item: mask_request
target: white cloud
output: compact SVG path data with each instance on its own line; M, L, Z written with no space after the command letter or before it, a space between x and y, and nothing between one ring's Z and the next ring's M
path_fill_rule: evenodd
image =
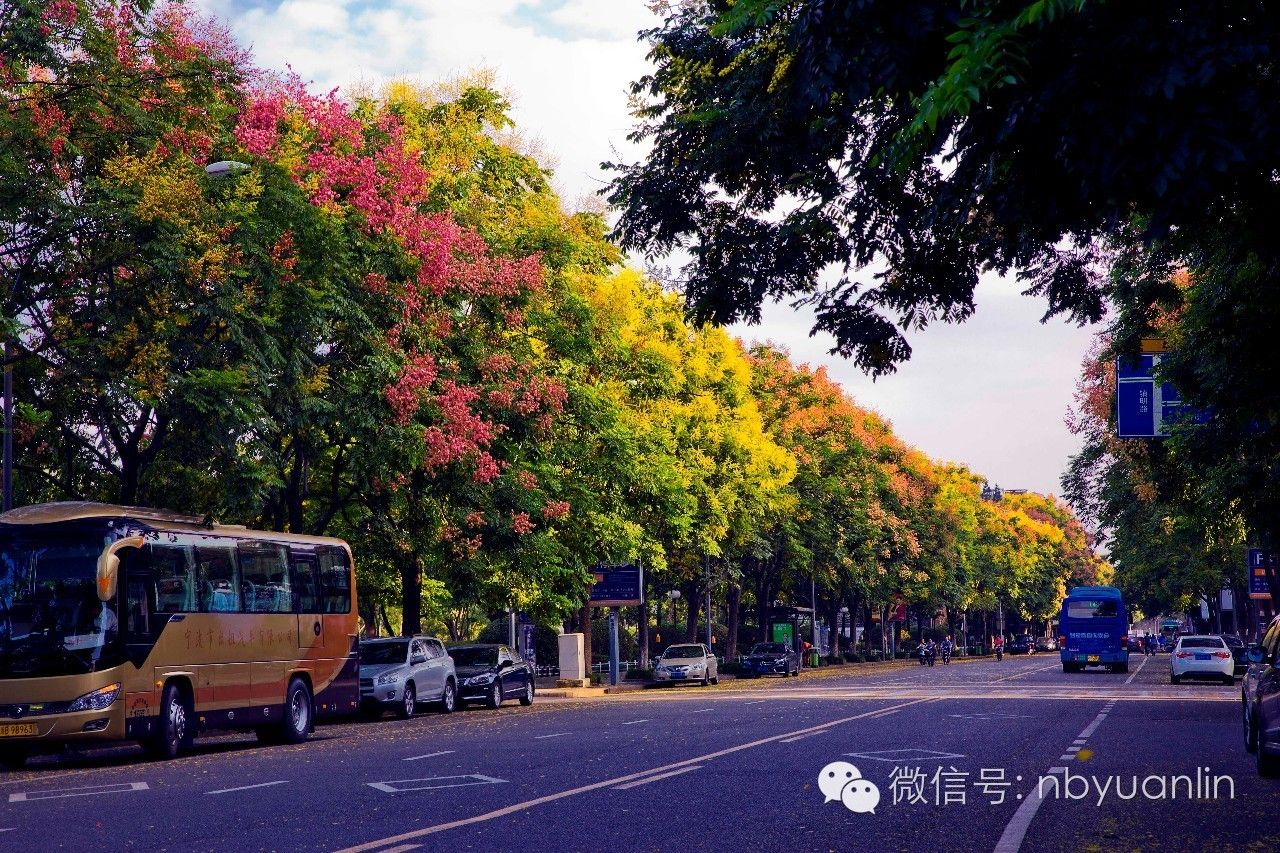
M607 178L598 163L611 157L611 148L625 149L631 121L626 105L626 86L645 72L645 47L636 41L636 31L657 22L641 0L479 0L473 3L442 0L287 0L279 4L237 10L234 0L196 0L200 7L229 21L236 36L253 48L258 64L271 68L291 67L323 88L361 83L372 86L399 77L431 82L486 66L497 71L499 83L514 96L513 116L523 134L540 139L557 158L556 183L569 204L600 189Z

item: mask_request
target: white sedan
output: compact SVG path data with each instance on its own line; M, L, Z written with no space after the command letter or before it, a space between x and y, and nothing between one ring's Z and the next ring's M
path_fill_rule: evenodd
M669 646L658 660L654 672L655 681L669 683L683 681L695 681L704 686L711 684L718 684L718 674L717 659L705 644L694 643Z
M1234 683L1234 665L1231 651L1221 637L1208 635L1185 635L1179 637L1170 657L1170 682L1177 685L1184 678L1206 678L1220 681L1229 685Z

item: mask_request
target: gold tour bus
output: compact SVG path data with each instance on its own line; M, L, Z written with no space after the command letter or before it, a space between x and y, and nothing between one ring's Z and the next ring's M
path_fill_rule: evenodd
M161 510L80 502L26 506L0 514L0 762L13 769L34 752L55 751L64 745L137 739L158 757L171 757L188 748L199 731L247 728L266 741L298 742L307 738L315 719L358 710L358 637L351 549L341 540L207 524L198 518Z

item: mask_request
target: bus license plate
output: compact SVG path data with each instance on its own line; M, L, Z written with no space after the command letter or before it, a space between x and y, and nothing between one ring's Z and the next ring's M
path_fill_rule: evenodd
M0 725L0 737L23 736L33 736L37 735L37 726L33 723L25 723L23 724L6 724Z
M1097 663L1100 659L1100 655L1090 655L1086 657L1088 663Z

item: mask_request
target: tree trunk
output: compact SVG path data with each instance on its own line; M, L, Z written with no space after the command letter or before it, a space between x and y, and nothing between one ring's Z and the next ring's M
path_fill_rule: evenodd
M396 632L392 626L387 615L385 605L379 603L378 610L383 626L385 632L387 636L395 636Z
M840 612L840 601L838 596L833 596L830 602L828 614L829 636L830 640L828 654L833 657L838 657L840 653L840 636L839 632Z
M371 599L362 596L358 598L358 610L360 617L364 624L364 635L371 637L378 637L377 611Z
M416 557L411 561L406 561L402 568L402 636L412 636L421 632L422 569L420 559Z
M738 638L740 618L741 586L736 583L731 583L726 593L727 615L727 635L725 645L725 660L734 660L738 655Z
M697 642L698 621L700 612L700 598L698 586L696 580L689 580L684 586L683 594L687 603L686 642Z

